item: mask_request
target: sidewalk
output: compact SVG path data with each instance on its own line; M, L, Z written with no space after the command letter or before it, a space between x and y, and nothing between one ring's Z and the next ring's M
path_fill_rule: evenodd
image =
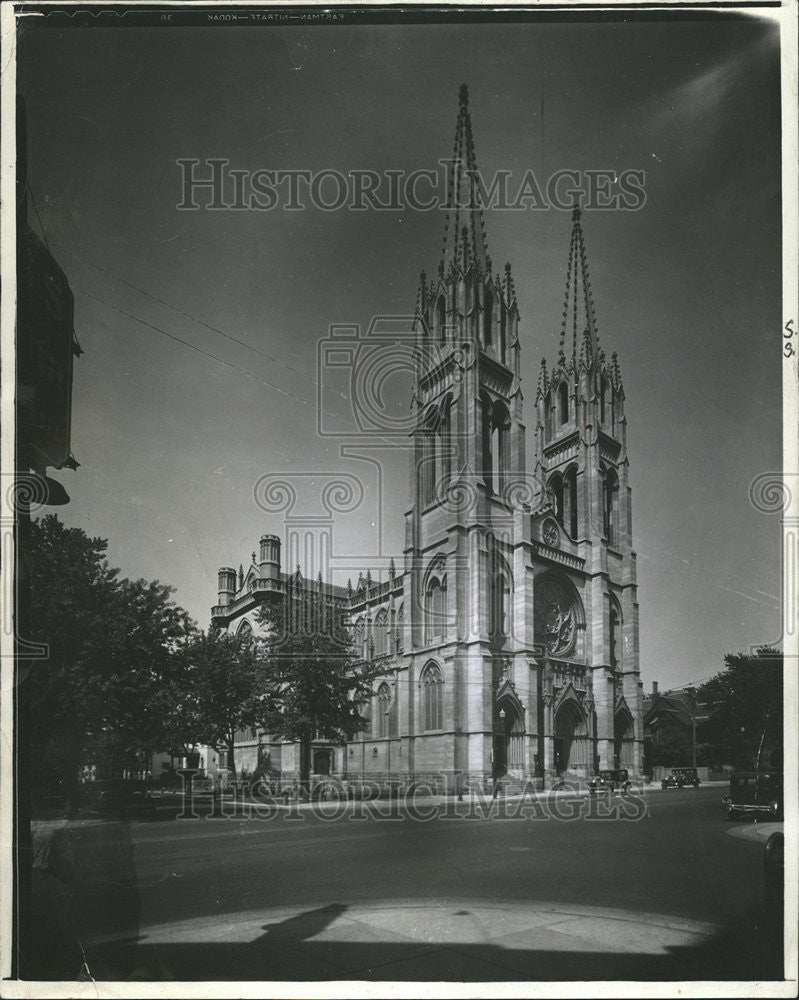
M765 843L774 832L783 832L785 825L781 822L760 822L754 821L749 823L734 826L726 831L729 836L738 839Z
M223 947L230 956L231 971L265 974L271 982L291 980L520 981L547 978L642 978L674 972L676 955L693 964L688 970L698 976L722 929L714 924L645 911L543 902L498 902L491 904L466 897L448 901L393 899L377 902L349 900L254 910L145 926L140 960L147 962L148 950L169 960L178 975L189 967L201 975L203 961L222 961L214 953Z

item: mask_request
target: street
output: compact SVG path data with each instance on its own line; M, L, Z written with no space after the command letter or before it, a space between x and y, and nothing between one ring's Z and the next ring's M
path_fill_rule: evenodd
M584 812L574 820L522 816L512 801L504 803L505 814L484 818L476 808L467 819L450 814L423 822L395 808L387 819L365 819L363 809L328 822L309 809L281 813L270 819L209 818L82 822L69 828L76 873L72 917L94 979L264 980L303 979L511 980L628 979L781 979L781 919L763 905L763 845L728 835L733 826L720 809L721 787L647 791L643 818L600 818L598 804L576 796L559 799L558 813Z

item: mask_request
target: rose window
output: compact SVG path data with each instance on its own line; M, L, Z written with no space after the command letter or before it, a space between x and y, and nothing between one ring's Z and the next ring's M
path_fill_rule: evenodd
M564 656L574 651L576 636L576 618L573 600L561 585L553 581L545 581L535 585L535 609L536 639L551 655Z

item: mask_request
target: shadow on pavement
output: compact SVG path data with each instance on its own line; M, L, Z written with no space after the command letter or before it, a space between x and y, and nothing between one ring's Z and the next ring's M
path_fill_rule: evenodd
M579 937L550 948L552 932L543 928L530 932L529 948L516 935L513 948L492 944L431 943L409 939L384 941L366 924L347 917L348 907L336 903L297 914L279 923L263 925L261 937L247 943L211 941L171 943L118 941L98 947L89 960L94 978L104 978L104 969L135 968L135 978L159 980L379 980L509 981L634 980L653 981L686 980L778 980L782 978L782 921L764 918L697 946L670 947L657 955L586 949L587 942ZM334 940L325 940L324 932L339 919Z

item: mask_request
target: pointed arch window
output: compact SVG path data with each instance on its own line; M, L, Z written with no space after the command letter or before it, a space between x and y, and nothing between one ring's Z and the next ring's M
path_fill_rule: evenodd
M495 562L489 584L490 599L489 606L489 636L492 642L502 645L510 633L511 592L509 577Z
M509 450L510 420L507 408L502 402L498 401L494 404L492 412L492 426L491 455L492 465L491 486L497 492L501 492L506 480L509 469Z
M446 340L446 307L444 295L439 296L436 305L436 334L439 342L444 343Z
M446 632L447 602L447 579L445 574L435 574L431 576L427 584L425 594L425 641L429 642L444 636Z
M617 535L616 524L616 509L619 485L617 473L612 469L607 469L604 478L604 496L603 500L604 528L606 539L609 544L615 544Z
M560 473L556 473L550 477L548 484L553 496L556 519L562 528L564 526L564 495L563 480Z
M565 474L563 482L563 525L572 539L576 539L578 532L577 468L572 464Z
M398 612L396 621L395 642L395 651L398 653L402 653L404 648L404 632L405 622L404 605L401 605Z
M453 413L453 404L451 396L446 396L441 405L440 418L438 424L438 458L436 464L440 472L442 492L446 493L454 469L457 463L456 457L453 453L455 438L452 431Z
M601 379L600 388L600 420L604 425L606 418L606 407L609 388L607 377L604 374Z
M609 662L612 669L615 670L621 667L620 645L621 629L621 615L614 601L611 597L609 621Z
M443 679L440 668L433 662L427 664L423 671L420 683L421 691L421 718L423 730L429 732L443 729Z
M500 310L500 339L499 346L500 360L506 364L507 330L507 311L504 301L501 301Z
M492 405L490 399L484 395L480 397L481 425L481 443L483 480L489 489L493 488L492 477L493 462L492 449Z
M386 610L382 610L377 613L374 622L374 628L373 639L375 656L385 655L389 652L388 635L388 618Z
M419 471L421 505L427 506L435 501L438 470L437 465L437 437L439 418L437 410L433 407L425 419L422 429L421 465Z
M384 682L379 686L376 701L376 710L373 722L373 734L375 738L387 738L390 733L390 724L391 690L388 684Z
M364 660L368 658L368 654L366 630L365 620L361 617L355 622L355 653Z
M243 639L248 639L252 637L253 631L251 623L246 619L244 619L239 626L236 635Z
M484 295L484 343L486 348L493 347L493 317L494 303L493 296L490 289L486 288Z
M569 418L569 400L568 387L565 381L562 381L558 389L558 400L559 422L562 425L568 422Z

